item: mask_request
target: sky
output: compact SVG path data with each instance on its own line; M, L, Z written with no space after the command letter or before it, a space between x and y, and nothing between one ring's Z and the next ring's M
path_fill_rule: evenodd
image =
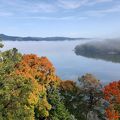
M105 38L120 38L120 0L0 0L0 33L7 34L5 35L22 36L30 36L43 37L58 36L74 37L78 37Z

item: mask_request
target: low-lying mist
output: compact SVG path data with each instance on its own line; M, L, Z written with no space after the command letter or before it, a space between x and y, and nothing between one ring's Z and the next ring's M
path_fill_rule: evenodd
M120 39L107 39L109 40L95 41L86 43L81 45L77 45L75 48L75 51L76 55L80 55L91 58L101 59L114 62L120 62Z

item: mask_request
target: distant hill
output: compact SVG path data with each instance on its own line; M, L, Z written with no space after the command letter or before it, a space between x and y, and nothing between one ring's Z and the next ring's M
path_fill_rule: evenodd
M68 41L76 40L80 40L89 39L87 38L76 38L62 37L43 37L45 38L41 37L23 37L13 36L9 36L4 34L0 34L0 38L4 41L61 41L70 40Z

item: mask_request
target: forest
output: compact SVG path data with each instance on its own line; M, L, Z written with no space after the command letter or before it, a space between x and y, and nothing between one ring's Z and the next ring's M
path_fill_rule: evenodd
M60 77L56 75L56 71L52 63L46 57L38 56L34 54L22 54L15 48L9 50L0 52L0 120L119 120L120 118L120 80L115 81L108 84L104 86L101 84L100 80L98 80L92 75L88 73L78 78L78 82L77 83L71 80L62 80ZM3 46L1 43L0 45L1 49Z

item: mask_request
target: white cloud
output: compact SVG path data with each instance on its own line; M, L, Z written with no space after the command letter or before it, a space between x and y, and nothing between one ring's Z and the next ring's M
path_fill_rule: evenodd
M112 7L107 9L93 10L85 12L88 14L86 15L92 16L96 16L100 17L106 15L106 14L115 13L119 12L120 14L120 5L116 5Z
M90 6L91 5L92 6L96 4L108 3L114 1L112 0L58 0L58 5L63 8L66 9L75 9L85 6Z
M91 1L89 0L89 3L86 5L92 5L99 4L112 2L114 0L93 0Z
M63 10L68 9L66 10L71 10L79 8L85 6L83 7L87 7L89 5L93 5L102 3L107 2L111 2L114 0L57 0L53 2L49 2L38 0L34 1L34 0L33 1L25 0L0 0L0 8L2 9L6 9L15 13L15 12L19 14L20 12L21 14L28 13L42 13L57 12L62 9L59 8L62 8Z
M7 8L11 10L11 11L18 12L25 12L23 13L30 12L28 13L33 12L37 12L35 13L40 12L54 12L56 9L56 7L52 4L44 2L39 1L33 2L35 1L21 0L0 0L0 8L5 9L6 8L7 10Z
M97 4L108 3L114 1L112 0L57 0L53 2L49 2L38 0L33 1L31 0L30 1L26 0L0 0L0 16L27 16L36 19L49 19L53 20L57 19L66 20L75 19L79 20L86 19L88 15L89 16L102 16L109 13L115 12L119 12L120 10L120 6L116 6L109 9L94 10L94 6L93 8L91 7ZM60 14L58 13L67 10L75 10L81 7L85 7L84 12L83 10L82 15L86 17L78 17L74 16L72 12L67 18L62 12L63 16L63 17L58 18L54 16L55 17L45 17L39 16L44 14L47 15L49 15L44 13L52 13L56 12L55 15ZM88 6L91 10L87 11ZM70 13L72 11L68 12ZM81 14L77 15L79 16ZM9 12L6 12L7 11ZM34 16L36 17L33 17Z
M59 6L65 9L75 9L80 7L84 5L89 1L87 0L58 0L59 4Z

